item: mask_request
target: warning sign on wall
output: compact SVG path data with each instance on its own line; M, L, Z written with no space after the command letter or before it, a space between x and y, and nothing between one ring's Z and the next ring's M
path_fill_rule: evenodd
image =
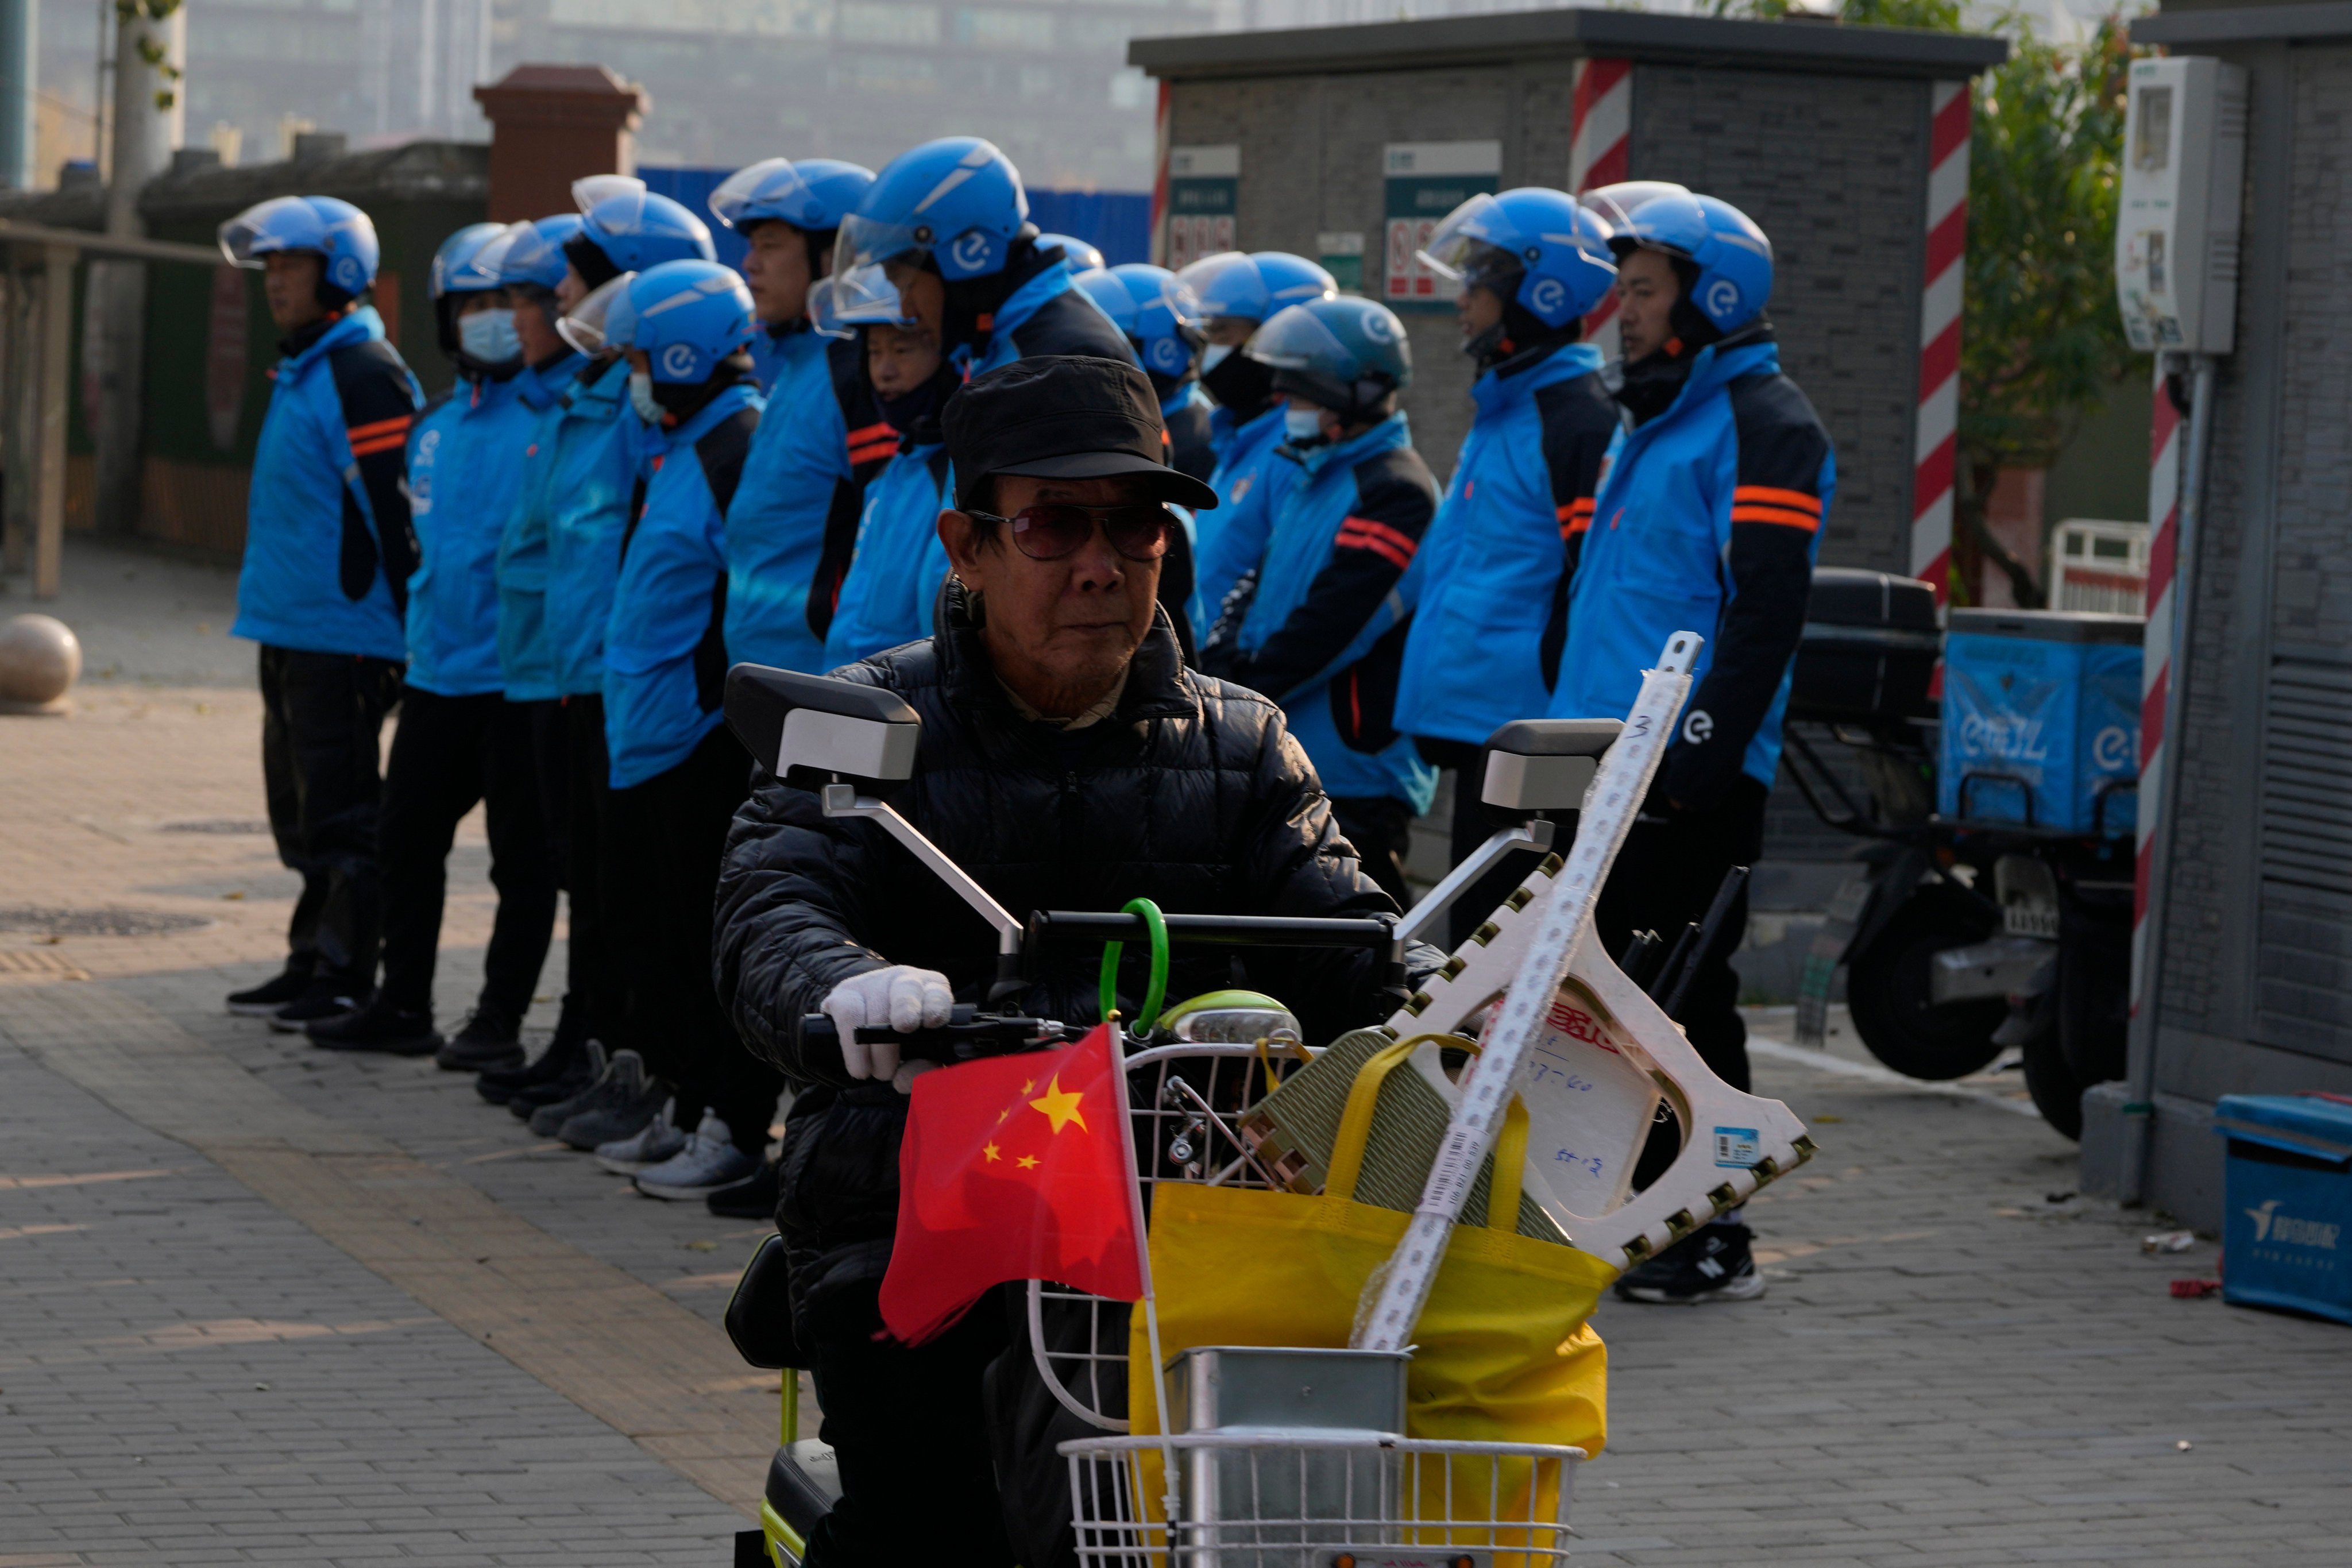
M1452 303L1459 288L1416 259L1416 252L1425 246L1435 227L1453 209L1474 195L1498 190L1501 157L1499 141L1388 144L1384 150L1385 225L1384 297L1391 305L1422 304L1433 306Z
M1240 152L1238 143L1170 147L1167 267L1176 270L1205 256L1237 248L1235 223Z

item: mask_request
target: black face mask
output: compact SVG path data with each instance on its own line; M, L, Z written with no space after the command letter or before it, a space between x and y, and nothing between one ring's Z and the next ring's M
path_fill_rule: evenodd
M939 415L949 396L962 384L953 366L943 363L939 371L918 387L898 397L887 397L876 392L876 403L885 421L894 429L919 444L929 445L940 439Z
M1164 405L1184 384L1186 377L1171 375L1156 371L1147 371L1146 374L1159 400Z
M1200 377L1202 386L1240 422L1245 423L1264 411L1273 395L1273 368L1250 357L1243 349L1235 348Z

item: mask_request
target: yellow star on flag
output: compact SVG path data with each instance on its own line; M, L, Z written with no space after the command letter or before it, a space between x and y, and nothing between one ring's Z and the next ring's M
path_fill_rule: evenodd
M1025 1155L1019 1158L1016 1162L1018 1168L1025 1170L1035 1168L1039 1163L1037 1157Z
M994 1163L1001 1158L998 1146L992 1143L985 1144L982 1152L986 1163Z
M1090 1131L1078 1110L1083 1097L1081 1092L1062 1091L1059 1087L1057 1072L1052 1079L1045 1095L1028 1103L1049 1119L1054 1133L1058 1134L1067 1123L1075 1122L1083 1131Z

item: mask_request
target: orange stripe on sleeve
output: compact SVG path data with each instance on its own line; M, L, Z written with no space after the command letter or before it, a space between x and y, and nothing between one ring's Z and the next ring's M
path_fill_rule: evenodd
M1736 504L1731 510L1729 521L1733 523L1760 523L1793 527L1807 532L1817 531L1822 522L1818 515L1776 507Z
M397 433L369 439L352 442L352 454L355 458L383 451L399 449L404 447L407 438L405 433Z
M414 416L404 415L394 417L348 427L347 437L354 443L378 436L406 432L414 423Z
M1822 502L1819 497L1795 490L1772 487L1742 485L1735 488L1733 499L1735 504L1749 502L1791 509L1808 512L1818 518L1822 510Z

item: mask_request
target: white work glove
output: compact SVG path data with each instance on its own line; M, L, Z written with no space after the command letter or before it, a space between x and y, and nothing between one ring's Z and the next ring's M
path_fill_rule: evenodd
M897 1042L864 1042L856 1037L857 1029L887 1026L900 1033L943 1026L950 1019L953 1000L948 978L938 972L907 965L896 965L858 974L836 985L820 1005L835 1026L845 1069L854 1079L889 1079L903 1094L922 1068L935 1064L913 1061L902 1068Z

